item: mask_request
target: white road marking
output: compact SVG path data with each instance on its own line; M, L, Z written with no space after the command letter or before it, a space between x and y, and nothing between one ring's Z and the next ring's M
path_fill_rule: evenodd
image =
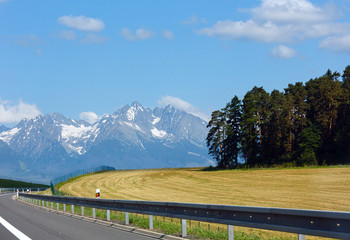
M14 235L19 239L22 240L30 240L32 239L28 237L20 231L13 226L0 216L0 223L6 228Z

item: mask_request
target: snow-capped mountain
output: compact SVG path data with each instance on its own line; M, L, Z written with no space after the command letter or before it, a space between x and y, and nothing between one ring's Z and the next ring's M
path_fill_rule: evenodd
M114 113L105 115L97 122L92 124L67 118L58 113L41 115L33 119L24 119L12 129L0 128L0 162L5 162L15 154L20 171L28 173L51 177L77 169L100 165L109 165L119 168L145 168L168 167L203 166L208 165L210 161L205 143L207 132L205 121L188 113L176 109L170 105L164 108L157 108L153 109L143 107L139 102L133 102L131 106L127 105L118 110Z

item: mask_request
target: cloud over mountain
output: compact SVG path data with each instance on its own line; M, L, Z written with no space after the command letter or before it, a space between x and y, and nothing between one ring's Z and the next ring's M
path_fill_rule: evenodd
M0 99L0 124L10 124L19 122L21 119L28 118L33 118L42 113L40 111L35 104L32 104L26 103L21 100L16 104L14 104L8 101L4 101Z
M158 99L158 104L162 107L169 105L173 106L178 109L189 113L202 119L206 121L209 121L209 116L204 113L199 109L195 107L190 103L183 100L179 98L171 96L163 96L159 101Z

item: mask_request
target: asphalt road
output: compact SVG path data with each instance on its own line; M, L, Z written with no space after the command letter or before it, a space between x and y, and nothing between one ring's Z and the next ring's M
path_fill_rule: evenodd
M137 239L144 240L165 239L162 236L158 237L146 236L142 233L132 232L128 230L123 230L86 221L76 218L41 209L12 199L13 193L0 196L0 217L4 219L14 227L31 239L34 240L56 240L60 239L71 240L76 239L83 240L112 239L128 240ZM6 228L0 223L0 240L16 240L19 239Z

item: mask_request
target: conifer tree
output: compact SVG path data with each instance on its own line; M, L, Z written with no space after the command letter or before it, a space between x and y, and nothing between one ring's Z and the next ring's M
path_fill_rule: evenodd
M226 106L223 110L225 114L226 120L226 137L223 144L225 153L225 158L226 158L225 162L229 168L238 167L238 157L240 152L241 144L241 129L240 124L242 115L241 102L237 96L234 96L233 98Z

